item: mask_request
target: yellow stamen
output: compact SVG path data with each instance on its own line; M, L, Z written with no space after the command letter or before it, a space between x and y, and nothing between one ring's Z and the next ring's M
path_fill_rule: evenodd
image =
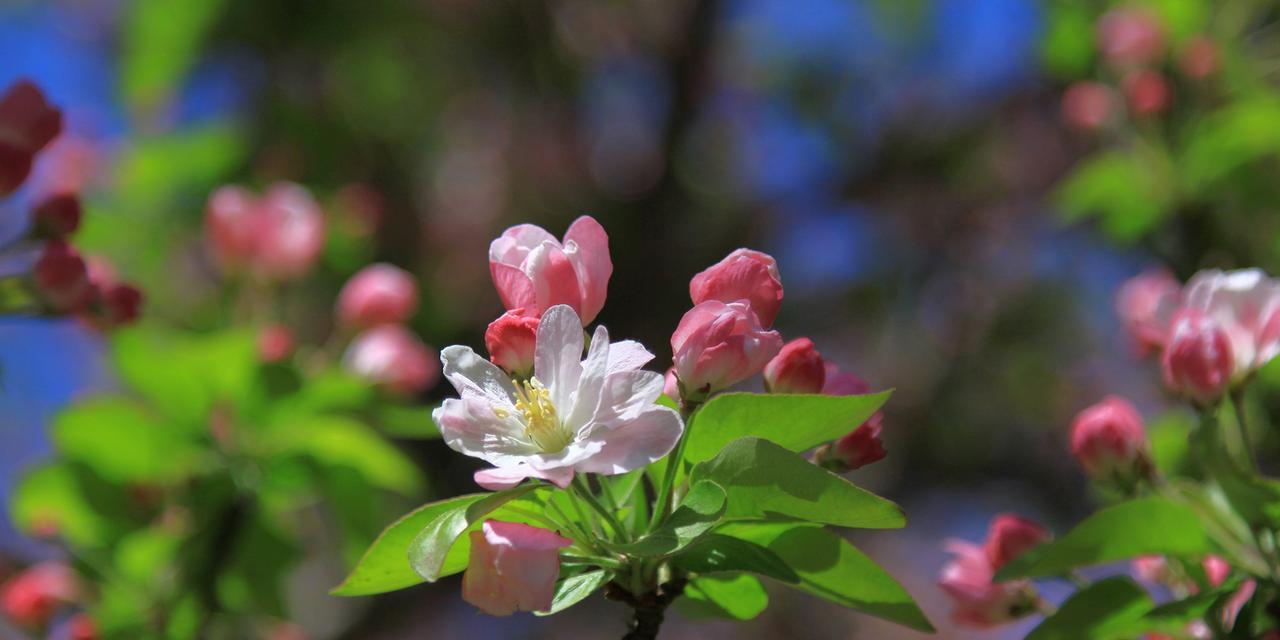
M516 384L517 399L515 406L525 418L525 435L544 452L553 453L563 450L572 439L572 435L562 428L548 390L535 378Z

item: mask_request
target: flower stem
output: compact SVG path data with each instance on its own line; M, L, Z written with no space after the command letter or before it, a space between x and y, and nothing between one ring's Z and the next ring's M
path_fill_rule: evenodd
M688 439L690 419L697 410L699 405L695 402L681 401L681 417L685 425L685 429L672 452L667 458L667 465L660 485L657 492L657 502L651 516L650 531L665 518L673 503L675 478L683 461L683 452Z
M1249 434L1244 398L1244 390L1242 387L1231 390L1230 397L1236 416L1236 422L1239 438L1241 442L1242 452L1246 459L1246 468L1256 471L1256 458L1254 454L1253 447Z
M625 541L629 540L629 533L617 519L615 515L603 506L596 498L587 484L584 475L576 474L571 486L586 503L599 514L607 522L617 535Z

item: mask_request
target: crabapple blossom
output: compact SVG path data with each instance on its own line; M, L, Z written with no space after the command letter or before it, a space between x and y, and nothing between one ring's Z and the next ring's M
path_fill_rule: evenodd
M1218 48L1211 40L1204 36L1196 36L1189 39L1183 46L1178 59L1179 68L1187 77L1198 80L1203 79L1213 74L1218 70L1220 65Z
M1063 94L1061 104L1061 112L1066 123L1076 129L1083 131L1094 131L1103 127L1115 115L1116 99L1113 89L1102 83L1091 81L1080 81L1070 85Z
M563 304L573 308L585 326L595 319L604 304L613 267L608 246L608 235L600 224L591 216L582 216L572 223L560 242L543 228L530 224L512 226L490 244L489 255L490 273L506 310L523 309L527 315L540 316L553 306Z
M866 421L844 436L832 443L820 446L815 452L813 460L835 471L844 471L856 469L884 458L887 454L880 439L884 412L877 410ZM834 364L829 362L824 365L824 382L822 393L826 395L855 395L867 393L871 388L866 382L855 374L841 370Z
M406 396L415 394L433 386L437 380L440 372L430 348L414 334L401 325L380 325L357 335L348 348L344 357L345 366L357 375L377 384L394 394Z
M463 599L488 615L507 616L519 611L548 611L551 606L559 573L559 550L574 542L549 530L520 523L486 520L479 530L470 533L471 545L467 568L463 578Z
M205 227L205 238L211 253L215 259L224 269L237 270L245 267L257 253L259 218L257 211L257 197L246 188L236 185L227 185L219 188L212 192L207 203L204 223Z
M26 627L40 627L47 623L59 605L75 600L79 591L79 580L71 568L64 564L52 561L39 564L27 569L0 586L0 609L6 617Z
M683 316L671 339L675 369L681 388L686 396L700 397L714 391L726 388L760 372L781 348L782 342L779 333L764 328L746 300L726 303L718 300L707 300L695 306Z
M485 342L491 361L513 376L519 378L528 377L534 366L535 347L539 321L537 317L522 315L522 310L516 309L505 313L489 325L485 334Z
M606 328L597 326L584 361L584 337L578 313L568 305L555 305L543 313L536 336L533 376L526 380L512 380L506 372L465 346L449 346L440 353L445 377L454 385L461 397L448 399L432 413L448 447L488 462L495 467L477 472L474 479L483 487L496 490L512 487L526 478L543 478L564 488L577 473L620 474L649 464L665 456L676 444L684 428L678 413L655 403L663 387L663 375L639 369L654 356L632 340L611 344Z
M1187 284L1185 306L1205 313L1225 330L1231 343L1233 367L1232 382L1239 382L1280 353L1280 283L1257 268L1226 272L1215 270L1202 271L1194 275Z
M1099 20L1097 26L1098 45L1101 52L1112 64L1123 66L1139 66L1152 61L1161 55L1164 45L1164 38L1160 24L1154 16L1141 9L1133 8L1118 8L1107 12Z
M205 233L209 249L219 264L228 271L248 270L263 279L276 281L297 278L309 271L319 257L324 241L324 218L319 206L305 188L293 183L281 182L273 185L260 197L240 186L223 186L211 194L206 210Z
M340 291L337 302L337 317L342 325L355 328L365 328L383 324L393 324L405 322L415 312L418 305L418 292L412 276L406 271L389 264L379 263L364 267L349 279Z
M1108 396L1098 403L1080 412L1073 421L1071 435L1071 448L1073 455L1089 475L1098 481L1128 485L1141 478L1147 477L1151 472L1147 440L1141 417L1131 403L1119 396Z
M1207 407L1216 403L1229 388L1234 367L1231 343L1226 332L1211 318L1196 309L1183 309L1175 318L1162 357L1162 368L1164 383L1168 389L1190 399L1199 406Z
M1041 602L1035 589L1028 580L1020 580L998 583L993 581L996 568L992 564L984 546L958 540L948 540L945 549L954 556L943 568L939 577L939 585L952 601L952 619L960 625L978 628L990 628L1040 611Z
M0 97L0 195L7 195L19 187L29 175L35 154L48 145L62 130L62 117L60 111L49 105L43 93L30 81L23 80L11 85Z
M33 267L32 276L41 296L55 309L63 311L72 311L79 310L91 301L94 294L85 261L75 249L61 240L50 240L45 246L40 256Z
M1131 278L1118 289L1116 300L1116 309L1123 324L1136 343L1141 355L1163 347L1173 316L1182 303L1182 287L1175 277L1165 269L1151 269Z
M72 234L78 227L80 223L82 212L79 200L74 194L60 194L48 197L35 206L32 213L32 226L37 236L49 238L63 238Z
M270 324L260 330L257 337L257 348L259 359L267 363L274 363L282 361L290 357L296 348L296 341L293 331L288 326L281 324Z
M767 363L763 371L766 388L772 393L821 393L825 380L825 366L822 358L810 338L798 338L784 345L776 356Z
M1012 560L1051 537L1046 529L1034 521L1012 514L999 514L994 518L989 527L985 550L992 567L997 570Z
M1159 114L1166 110L1170 102L1171 90L1168 82L1161 73L1151 70L1140 70L1125 77L1121 85L1131 111L1140 116L1149 116Z
M776 261L770 255L754 250L740 248L731 253L719 262L694 276L690 283L690 296L695 306L710 300L715 300L726 303L744 300L748 302L764 327L771 327L780 309L783 297L783 289Z

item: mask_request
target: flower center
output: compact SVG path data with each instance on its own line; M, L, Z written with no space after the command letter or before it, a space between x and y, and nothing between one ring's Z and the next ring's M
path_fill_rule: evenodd
M515 406L525 418L525 435L545 453L554 453L562 450L572 441L572 435L565 430L560 423L548 389L534 377L516 384L516 393L517 399Z

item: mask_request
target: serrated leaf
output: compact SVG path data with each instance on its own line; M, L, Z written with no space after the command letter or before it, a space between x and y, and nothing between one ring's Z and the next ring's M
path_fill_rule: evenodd
M1144 498L1121 503L1096 512L1065 535L1038 548L1036 560L1028 565L1012 563L997 572L997 580L1005 580L1020 577L1044 577L1062 575L1078 567L1130 559L1140 555L1202 556L1212 551L1209 540L1195 511L1185 506L1163 498Z
M811 463L802 457L769 440L747 436L732 442L713 458L695 466L690 475L691 482L710 480L722 486L728 496L728 505L724 517L728 519L775 518L796 519L848 527L885 529L905 526L905 518L900 507L854 485L846 479Z
M612 573L606 570L596 570L564 578L557 583L551 607L547 612L534 612L538 616L552 615L570 607L585 599L608 582L612 577Z
M727 444L740 438L751 436L766 438L791 451L803 451L839 438L860 425L886 402L892 392L885 391L873 394L844 396L734 393L716 395L697 412L689 429L684 454L685 462L696 463L715 457Z
M1052 615L1048 617L1027 636L1025 640L1075 640L1106 637L1105 633L1108 628L1126 624L1138 619L1152 607L1152 601L1147 592L1127 577L1112 577L1092 584L1076 592Z
M750 572L770 577L783 582L798 583L800 578L783 560L767 548L753 542L730 536L712 533L702 538L672 557L672 564L684 570L698 574L736 572Z
M629 544L607 544L610 549L631 555L646 557L655 557L672 553L688 545L714 527L724 515L726 507L726 492L715 482L703 480L694 483L680 505L650 533Z

